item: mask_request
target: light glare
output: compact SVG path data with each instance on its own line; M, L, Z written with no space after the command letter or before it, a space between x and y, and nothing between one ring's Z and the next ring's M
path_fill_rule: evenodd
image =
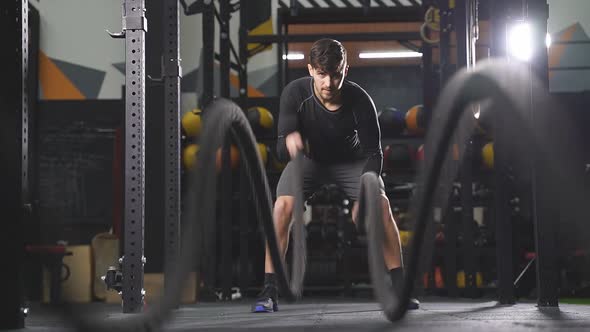
M520 23L514 26L513 26L508 35L508 51L511 56L517 59L524 61L528 61L532 56L532 48L531 37L532 39L531 29L530 25L526 23Z

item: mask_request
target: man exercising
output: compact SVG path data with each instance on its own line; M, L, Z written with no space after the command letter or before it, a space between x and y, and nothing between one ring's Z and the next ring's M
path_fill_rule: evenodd
M340 42L332 39L322 39L315 42L310 49L308 68L310 76L297 79L289 83L284 89L280 98L280 106L277 149L280 158L284 160L295 157L298 151L304 151L303 166L303 190L306 198L313 194L322 184L333 183L339 185L354 203L352 214L356 225L361 174L371 171L380 174L383 160L380 138L380 131L375 106L370 96L358 84L345 80L348 70L346 50ZM290 161L281 175L277 188L277 199L274 206L273 216L279 251L284 257L287 247L294 203L294 194L291 190L291 182L295 180L293 165ZM384 188L383 181L379 177L382 188L381 202L384 213L385 242L383 249L385 262L390 274L392 286L400 290L403 279L403 268L399 235ZM268 247L266 249L264 288L252 309L253 312L273 312L278 310L278 286ZM416 309L419 305L418 301L412 300L408 309Z

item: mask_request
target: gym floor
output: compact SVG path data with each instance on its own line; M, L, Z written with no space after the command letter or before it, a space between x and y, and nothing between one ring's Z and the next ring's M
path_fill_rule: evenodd
M325 298L306 298L293 304L281 303L280 311L272 314L253 314L249 312L251 301L206 303L184 306L177 310L174 315L163 327L163 331L207 331L246 330L269 331L306 331L310 330L331 331L478 331L554 331L564 329L571 331L590 331L590 305L572 304L560 304L560 308L542 309L537 308L534 302L520 302L514 305L499 305L491 299L468 300L464 299L452 300L434 297L421 300L421 309L409 312L402 321L391 323L383 315L378 304L365 299ZM68 331L67 324L52 314L49 307L32 306L25 329L20 331ZM93 303L87 305L89 309L107 319L117 319L127 316L122 314L120 305L109 305Z

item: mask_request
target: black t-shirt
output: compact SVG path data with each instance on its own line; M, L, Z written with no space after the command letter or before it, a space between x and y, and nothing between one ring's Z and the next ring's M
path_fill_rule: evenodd
M354 82L345 80L341 88L342 106L337 111L329 111L321 103L313 93L313 77L303 77L290 82L283 90L280 100L280 111L278 121L278 141L277 148L279 156L282 160L288 160L289 156L285 143L285 137L295 131L299 131L304 141L306 155L315 161L322 163L334 163L354 161L361 159L368 160L363 171L373 171L380 175L382 163L382 154L380 138L380 131L375 106L367 92Z

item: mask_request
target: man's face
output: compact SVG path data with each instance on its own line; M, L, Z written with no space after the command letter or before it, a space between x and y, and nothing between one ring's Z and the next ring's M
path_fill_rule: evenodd
M345 77L347 75L348 67L343 59L343 62L337 71L330 73L321 68L315 68L308 64L308 69L310 74L313 78L316 95L323 101L331 101L338 97Z

